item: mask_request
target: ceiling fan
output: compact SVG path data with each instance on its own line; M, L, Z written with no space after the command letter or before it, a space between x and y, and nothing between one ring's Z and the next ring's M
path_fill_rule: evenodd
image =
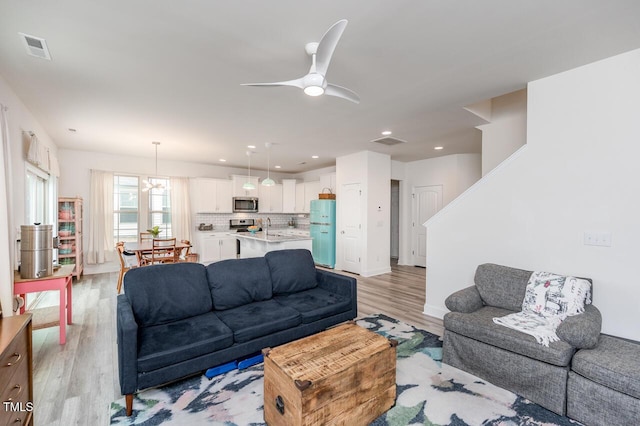
M304 90L305 94L312 96L328 95L342 98L358 104L361 100L356 93L349 89L336 85L328 83L326 79L326 75L333 53L348 22L347 20L340 20L330 27L319 42L306 43L305 48L305 52L311 57L312 61L309 73L299 79L278 82L266 83L255 83L241 84L244 86L290 86L299 88Z

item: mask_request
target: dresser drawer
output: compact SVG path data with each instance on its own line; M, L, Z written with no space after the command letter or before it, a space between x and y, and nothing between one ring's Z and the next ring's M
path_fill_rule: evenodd
M28 363L27 330L23 329L8 346L0 358L0 390L7 384L6 380L12 377L21 366L26 366Z
M29 391L29 374L27 365L25 362L12 376L9 380L3 379L0 401L5 402L12 402L25 400L25 403L28 399ZM22 398L24 396L27 398Z
M8 408L6 412L7 426L26 426L32 417L32 413L33 407L32 402L29 402L28 394L26 392L22 392L21 397L17 401L13 401L13 409Z

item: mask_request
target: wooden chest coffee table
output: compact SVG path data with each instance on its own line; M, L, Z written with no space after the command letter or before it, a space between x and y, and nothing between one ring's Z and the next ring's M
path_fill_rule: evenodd
M346 323L317 334L271 349L264 349L264 418L268 425L315 425L320 424L343 425L367 425L394 405L396 394L396 343L353 323Z

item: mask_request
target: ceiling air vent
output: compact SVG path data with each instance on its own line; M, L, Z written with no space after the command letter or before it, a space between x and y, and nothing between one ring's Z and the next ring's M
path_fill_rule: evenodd
M406 143L406 141L400 139L389 137L382 137L384 138L375 139L371 141L373 143L377 143L389 146L391 146L399 144Z
M44 39L23 33L19 33L25 47L29 55L44 59L51 60L51 57Z

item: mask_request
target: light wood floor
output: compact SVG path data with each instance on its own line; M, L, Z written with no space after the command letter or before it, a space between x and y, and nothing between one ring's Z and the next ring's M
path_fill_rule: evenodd
M34 371L34 416L36 425L109 425L109 403L121 397L119 389L116 344L115 292L117 275L113 272L94 275L86 275L73 283L73 324L67 327L67 344L59 345L59 327L41 329L33 331ZM425 269L411 266L400 266L392 264L392 273L366 278L358 276L358 315L363 316L375 313L382 313L442 336L442 321L422 314L425 297ZM56 292L42 299L41 305L56 304L59 297Z

